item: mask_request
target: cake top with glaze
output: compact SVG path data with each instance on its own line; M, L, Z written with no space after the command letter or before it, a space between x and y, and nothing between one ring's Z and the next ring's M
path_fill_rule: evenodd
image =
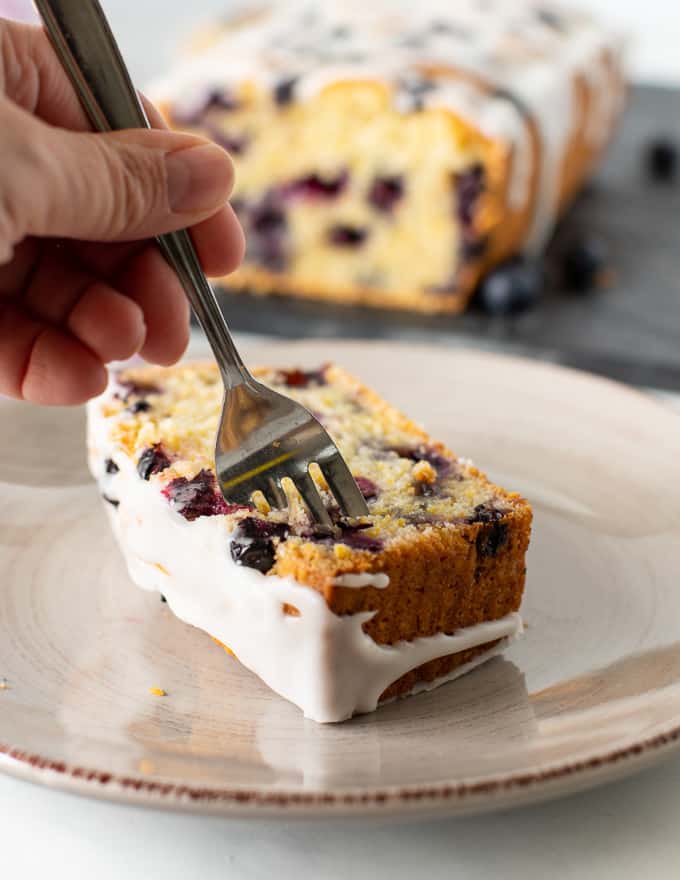
M219 514L233 521L230 528L291 541L312 539L342 559L344 548L377 552L392 540L415 532L463 524L495 521L512 508L515 498L492 485L468 462L461 459L338 367L326 365L314 370L255 370L257 378L307 407L330 432L367 500L370 516L349 522L340 516L319 469L311 471L336 522L333 535L318 533L292 485L284 486L290 505L286 511L271 510L264 499L254 496L251 508L226 503L219 492L214 473L213 449L221 408L223 389L217 368L209 363L164 369L152 367L128 369L117 374L107 394L95 405L107 423L108 440L134 464L140 479L155 482L171 506L188 521Z
M559 174L576 122L575 82L587 81L590 95L586 136L593 149L602 149L623 107L625 92L621 78L622 37L583 12L551 0L380 0L366 4L365 0L292 0L234 17L212 27L185 61L151 87L153 96L167 108L176 126L191 126L209 107L228 112L248 106L253 99L282 109L322 94L327 87L352 81L383 84L395 110L402 114L445 110L458 116L489 138L505 144L514 158L509 192L515 205L530 198L531 139L526 126L534 125L540 142L539 185L526 250L540 251L557 217Z
M284 102L311 92L321 83L380 72L389 78L407 81L410 74L437 65L465 69L506 88L541 65L556 66L561 60L574 62L580 54L617 41L587 14L551 0L421 0L378 0L369 4L360 0L328 0L322 4L309 0L291 0L271 7L261 7L215 24L201 44L201 52L164 81L177 98L180 86L204 85L212 71L217 86L227 81L251 78L279 85Z

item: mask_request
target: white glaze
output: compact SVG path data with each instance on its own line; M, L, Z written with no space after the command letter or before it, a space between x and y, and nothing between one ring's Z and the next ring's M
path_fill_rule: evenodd
M334 580L334 585L343 587L360 588L370 586L380 589L386 589L389 585L389 576L384 573L358 573L354 574L350 573L337 576Z
M185 107L194 105L211 85L234 86L247 79L270 85L285 75L298 75L296 97L305 101L330 84L346 79L369 78L395 85L395 108L406 113L412 105L399 83L405 73L416 73L423 63L451 65L475 75L503 95L488 94L466 81L439 79L437 87L425 96L424 105L447 107L493 137L508 143L513 157L508 199L513 210L524 208L530 197L531 174L535 160L524 111L536 125L540 144L536 201L525 249L531 253L541 249L556 220L562 166L574 127L574 86L576 75L584 77L590 88L592 107L585 134L594 147L602 145L623 102L623 91L614 88L602 57L606 50L617 60L622 52L622 40L581 13L549 0L418 0L417 4L406 0L328 0L322 5L310 0L289 0L252 25L223 37L216 46L182 66L152 89L155 95ZM539 21L538 9L559 15L565 30L557 30ZM402 37L426 33L426 45L403 46ZM442 20L454 28L450 33L433 33L431 24ZM332 30L339 27L351 28L351 39L333 39ZM358 57L346 60L348 50Z
M363 624L372 618L372 612L341 616L332 613L321 594L289 577L270 576L234 563L230 553L231 536L224 516L202 517L190 523L172 509L159 490L161 484L155 476L149 482L139 478L133 460L109 441L110 421L101 416L101 403L110 397L113 389L88 405L88 443L90 468L104 494L121 502L118 508L107 506L113 528L123 552L132 580L144 589L161 591L175 615L227 644L243 664L257 674L270 688L298 705L306 716L320 722L333 722L376 709L381 693L403 674L431 660L493 641L515 637L522 630L519 614L460 630L452 635L440 634L387 647L378 645L363 631ZM120 469L116 474L106 474L105 459L113 458ZM385 575L375 574L371 585L383 585ZM299 616L284 613L284 604L297 608Z

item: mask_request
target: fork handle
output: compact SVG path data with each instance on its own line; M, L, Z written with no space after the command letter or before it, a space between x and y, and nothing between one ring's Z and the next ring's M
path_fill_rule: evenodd
M61 64L69 77L94 129L104 131L151 127L104 13L98 0L34 0ZM251 378L240 357L214 293L204 274L189 234L186 229L158 236L157 241L166 259L176 272L216 357L227 390Z

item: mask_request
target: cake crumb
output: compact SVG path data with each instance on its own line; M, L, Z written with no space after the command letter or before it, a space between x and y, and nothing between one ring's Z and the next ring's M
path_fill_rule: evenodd
M212 636L213 641L229 655L234 658L236 658L236 654L226 645L218 639Z
M159 697L163 697L167 696L167 692L163 689L155 686L149 688L149 692L153 695Z
M155 773L156 769L155 764L150 760L145 758L139 761L138 768L139 772L146 775Z
M3 677L4 678L0 678L0 691L4 690L8 690L12 688L11 687L7 679Z
M417 482L431 484L435 482L437 478L437 473L432 464L424 460L420 460L412 467L412 476Z
M299 617L302 615L298 608L288 603L282 603L282 609L283 613L288 616Z
M352 554L351 550L348 546L344 544L339 543L335 544L333 549L335 557L339 559L343 559L350 558Z

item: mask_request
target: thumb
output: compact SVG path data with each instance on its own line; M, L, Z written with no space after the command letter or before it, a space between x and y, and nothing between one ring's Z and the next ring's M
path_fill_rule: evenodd
M0 261L5 251L28 235L66 237L100 241L135 240L190 226L213 215L229 198L233 182L233 168L227 153L216 145L194 136L161 130L132 130L102 134L82 133L55 128L35 118L6 100L0 100L0 207Z

